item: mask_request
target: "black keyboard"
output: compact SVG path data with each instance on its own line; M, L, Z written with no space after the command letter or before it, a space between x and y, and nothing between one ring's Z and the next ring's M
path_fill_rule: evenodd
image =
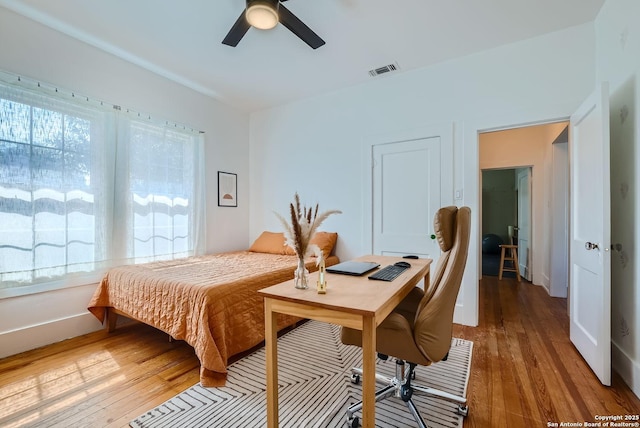
M405 267L393 265L389 265L381 269L368 277L368 279L373 280L392 281L405 271L409 267Z

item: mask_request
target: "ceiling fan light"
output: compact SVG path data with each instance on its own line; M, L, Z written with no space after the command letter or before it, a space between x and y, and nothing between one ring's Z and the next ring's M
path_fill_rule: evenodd
M278 2L273 3L268 1L263 2L255 1L248 4L246 11L246 19L253 27L264 30L271 29L275 27L278 23L278 17L277 8Z

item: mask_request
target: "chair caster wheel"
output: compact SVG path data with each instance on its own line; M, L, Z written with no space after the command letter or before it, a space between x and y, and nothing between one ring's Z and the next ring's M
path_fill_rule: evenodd
M355 373L351 375L351 383L356 384L356 385L360 384L361 380L360 375L356 373Z
M458 407L456 413L464 417L468 416L468 410L469 412L468 406L458 405Z
M359 418L356 416L354 416L354 417L347 420L347 424L348 428L357 428L360 426L359 422Z

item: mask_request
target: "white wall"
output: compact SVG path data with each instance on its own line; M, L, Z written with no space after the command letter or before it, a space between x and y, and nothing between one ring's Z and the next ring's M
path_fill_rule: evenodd
M568 142L568 127L558 137L552 145L550 180L548 193L550 197L548 203L549 210L546 217L549 223L549 234L547 242L550 247L548 255L549 273L549 292L551 296L564 298L568 297L569 279L569 208L570 201L569 196L569 165Z
M610 93L611 161L611 236L613 245L620 244L621 249L613 252L611 264L612 276L611 322L612 330L612 365L635 393L640 397L640 288L639 284L640 270L640 254L637 243L640 238L640 229L638 222L640 212L638 192L640 185L640 93L638 87L638 78L640 70L640 4L637 0L608 0L601 10L595 22L597 38L597 79L609 82Z
M216 101L41 25L0 7L0 69L43 81L94 98L121 105L159 117L188 125L205 132L207 177L207 241L206 248L208 252L245 248L248 240L249 186L248 173L249 117ZM0 299L0 357L12 354L98 329L101 325L85 309L95 287L95 283L56 291ZM217 208L217 170L238 173L239 208Z
M424 69L379 77L363 85L252 114L250 140L251 194L250 232L253 239L264 229L279 230L272 210L284 211L294 192L298 191L305 201L321 203L321 207L342 209L343 214L329 218L325 229L339 232L337 253L343 260L372 252L364 243L371 241L361 224L371 208L363 204L363 197L370 184L364 180L362 146L374 136L397 133L436 124L452 124L454 128L454 168L444 172L453 178L454 189L462 191L462 198L455 203L470 206L473 214L471 248L456 315L457 322L473 325L477 323L477 294L480 256L478 132L492 129L569 117L594 87L595 61L595 35L592 23L462 58Z

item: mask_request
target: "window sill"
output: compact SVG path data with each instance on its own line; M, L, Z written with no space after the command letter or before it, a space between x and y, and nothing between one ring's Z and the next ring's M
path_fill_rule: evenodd
M22 286L17 286L0 290L0 299L12 298L35 294L48 292L84 286L99 283L107 270L80 274L70 275L62 279Z

